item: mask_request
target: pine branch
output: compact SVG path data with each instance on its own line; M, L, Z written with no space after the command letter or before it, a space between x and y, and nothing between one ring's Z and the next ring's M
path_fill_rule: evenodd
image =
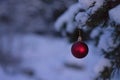
M100 24L100 23L108 21L109 18L108 11L116 6L120 4L120 0L113 0L115 1L111 0L107 0L102 7L98 9L95 13L90 16L86 23L88 25L86 26L94 27Z

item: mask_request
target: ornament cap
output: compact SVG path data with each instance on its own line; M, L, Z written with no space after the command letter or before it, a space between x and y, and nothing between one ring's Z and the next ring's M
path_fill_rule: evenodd
M82 41L82 37L80 35L78 38L78 41Z

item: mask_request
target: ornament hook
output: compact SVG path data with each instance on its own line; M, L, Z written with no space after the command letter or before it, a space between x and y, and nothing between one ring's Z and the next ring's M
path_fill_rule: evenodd
M78 41L82 41L81 32L79 28L78 33L79 31L78 37Z

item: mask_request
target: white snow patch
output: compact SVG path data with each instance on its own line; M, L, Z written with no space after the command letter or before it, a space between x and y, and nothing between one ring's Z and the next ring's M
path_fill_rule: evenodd
M66 24L66 31L68 32L72 32L76 27L74 22L73 21L75 15L79 10L81 6L79 3L77 3L73 5L60 17L59 17L55 23L55 29L58 31L60 31L64 24Z
M101 34L102 29L99 27L95 27L97 28L93 29L90 35L91 38L97 38L95 37L99 36L100 32Z
M75 20L81 25L85 25L86 21L87 21L89 16L88 15L86 12L80 12L75 16Z
M5 80L33 80L37 79L50 80L67 80L65 79L74 80L92 80L96 75L94 71L94 67L97 62L99 61L100 57L98 54L101 53L96 47L92 45L94 43L88 43L89 51L88 55L85 58L81 59L77 59L72 56L71 51L71 44L68 43L66 39L54 38L42 36L29 35L19 36L17 34L17 37L13 39L17 40L13 43L19 46L14 46L16 50L12 50L17 54L18 54L17 50L20 52L18 53L22 53L23 57L23 62L20 67L21 69L19 70L29 69L33 70L35 72L35 76L33 77L25 77L27 76L20 74L16 74L18 75L12 76L8 75L3 72L0 71L0 79ZM67 67L65 67L64 63L67 62L71 64L74 63L80 65L78 66L82 66L86 69L82 70L77 70L71 69ZM22 47L22 49L16 49L20 47Z
M101 34L98 46L99 48L105 50L107 52L111 51L115 48L114 47L118 46L119 42L120 41L114 42L114 38L112 36L114 35L112 35L114 31L114 28L110 27L106 28L105 28L102 35Z
M117 22L115 23L120 24L120 5L118 5L118 6L114 8L109 11L109 15L111 20Z
M111 67L112 64L111 64L110 60L107 59L102 57L98 63L97 63L94 71L96 72L94 73L98 73L97 74L103 71L106 66L107 68Z

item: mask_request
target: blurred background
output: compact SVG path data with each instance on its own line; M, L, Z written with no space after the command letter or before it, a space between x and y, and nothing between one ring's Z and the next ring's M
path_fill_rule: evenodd
M120 19L115 16L119 16L120 8L119 6L120 2L119 0L105 0L107 1L101 0L62 0L0 0L0 80L84 80L119 80L118 75L119 77L120 70L119 72L120 67L119 62L120 64L120 29L119 24ZM77 40L78 34L78 28L82 28L82 38L87 44L89 48L89 53L85 58L81 59L77 59L71 55L71 47L73 43Z

